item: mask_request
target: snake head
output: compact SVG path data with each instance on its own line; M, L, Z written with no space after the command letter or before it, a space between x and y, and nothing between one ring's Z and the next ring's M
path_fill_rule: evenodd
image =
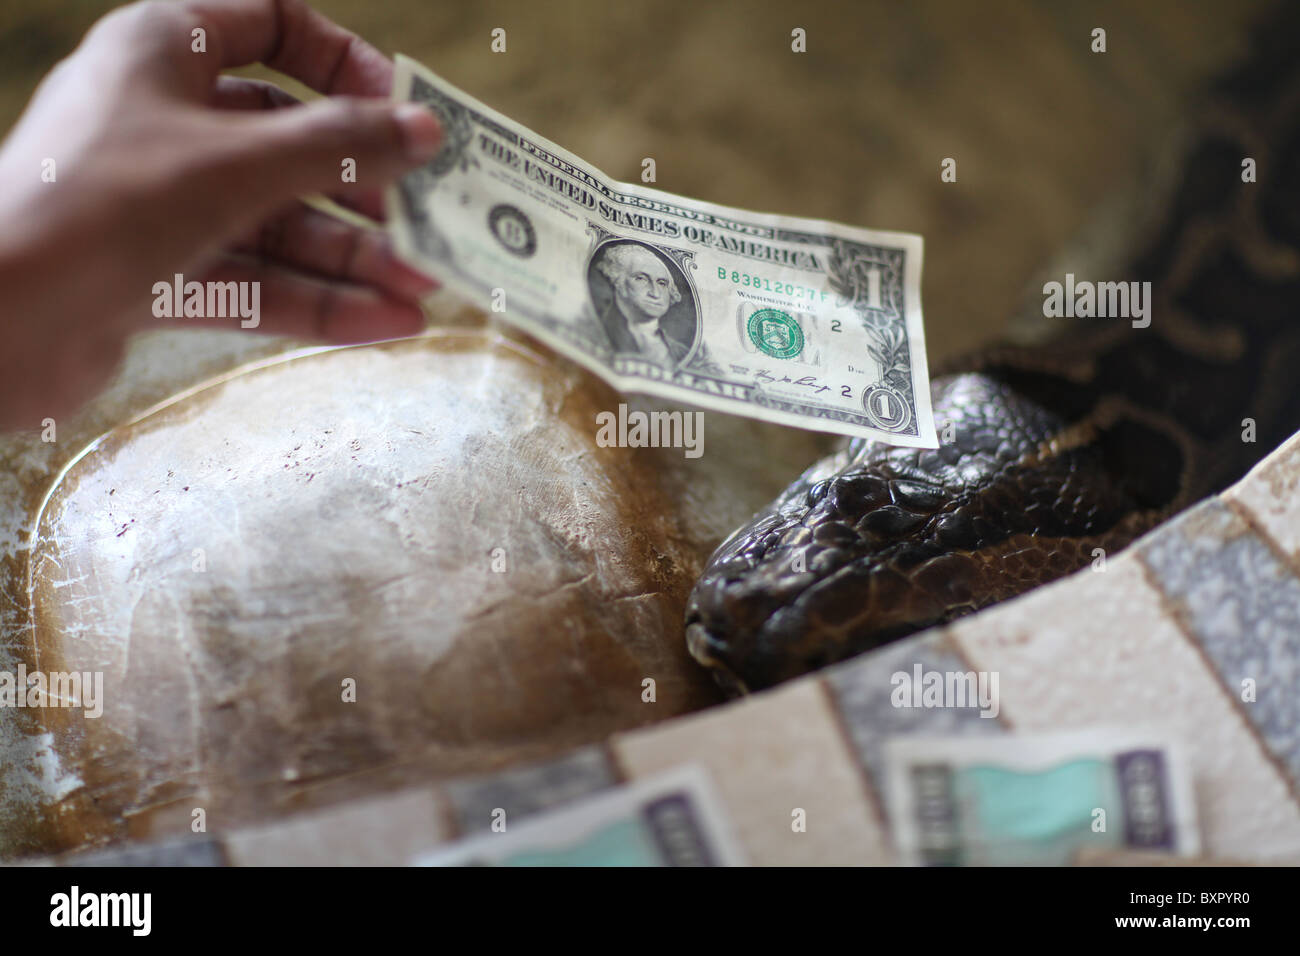
M952 425L950 437L937 449L897 448L860 440L805 472L784 494L717 548L687 603L686 636L690 653L730 692L756 691L971 612L1088 565L1096 548L1119 549L1164 515L1178 485L1158 464L1179 461L1179 452L1151 430L1125 419L1106 420L1087 396L1073 396L1063 408L1064 386L1054 386L1055 404L1038 398L1027 379L971 372L934 382L935 421Z
M809 470L779 499L715 551L688 604L686 637L691 654L712 671L719 684L732 693L763 689L945 619L973 602L970 570L918 533L935 523L951 500L951 491L912 464L913 452L856 442L844 453ZM943 526L945 540L956 543L973 535L967 518L949 515Z

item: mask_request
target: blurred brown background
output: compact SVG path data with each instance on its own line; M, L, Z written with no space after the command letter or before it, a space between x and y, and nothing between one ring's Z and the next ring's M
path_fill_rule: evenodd
M659 188L729 205L923 233L927 244L923 296L931 358L947 357L997 335L1020 304L1026 283L1094 214L1132 199L1154 154L1169 141L1200 84L1244 48L1245 27L1262 10L1259 2L1052 3L1046 0L981 3L656 2L611 4L589 0L501 0L469 3L446 0L319 0L317 7L387 52L407 52L474 95L621 179L638 179L643 156L656 158ZM83 0L6 0L0 15L0 129L12 125L40 77L112 3ZM807 30L807 54L791 53L791 29ZM1108 52L1091 53L1091 30L1107 29ZM958 182L940 182L940 162L957 159ZM490 52L490 32L507 29L507 53Z

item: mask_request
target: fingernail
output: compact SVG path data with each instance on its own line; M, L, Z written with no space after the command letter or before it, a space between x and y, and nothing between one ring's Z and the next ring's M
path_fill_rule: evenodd
M442 133L439 123L432 113L418 104L406 103L397 107L394 115L401 130L406 154L413 161L425 161L435 156L441 145Z

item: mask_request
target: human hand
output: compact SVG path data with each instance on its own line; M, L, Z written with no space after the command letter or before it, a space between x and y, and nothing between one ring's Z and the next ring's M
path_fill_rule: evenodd
M436 153L441 133L432 114L415 106L388 103L393 65L377 50L296 0L153 0L118 9L98 22L75 51L48 75L0 151L0 370L0 427L29 427L79 404L107 383L132 332L166 323L153 314L154 285L182 273L185 281L260 282L260 331L347 343L415 334L424 324L416 301L436 284L395 260L383 233L346 224L302 203L298 197L322 192L375 219L383 218L381 187ZM304 105L269 83L220 75L222 70L258 61L294 77L327 97ZM174 318L176 324L238 328L237 318ZM355 160L356 183L343 182L343 160ZM196 51L196 31L202 31L205 51Z

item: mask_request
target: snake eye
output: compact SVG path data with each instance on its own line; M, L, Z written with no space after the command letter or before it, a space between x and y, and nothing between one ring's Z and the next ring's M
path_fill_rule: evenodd
M821 501L826 495L832 483L832 479L825 479L816 483L808 490L805 503L808 507L812 507Z

